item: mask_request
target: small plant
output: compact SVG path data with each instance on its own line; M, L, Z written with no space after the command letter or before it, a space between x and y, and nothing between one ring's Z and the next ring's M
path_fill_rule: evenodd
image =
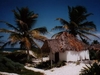
M87 64L85 68L84 66L83 69L81 71L80 75L100 75L100 64L96 63L92 63L94 64L88 66Z
M66 61L60 61L56 64L55 65L56 67L60 67L66 65L65 62Z
M76 65L80 65L80 61L78 61L77 60Z
M50 63L50 61L45 61L47 62L41 62L35 66L36 68L45 69L50 69L51 68Z

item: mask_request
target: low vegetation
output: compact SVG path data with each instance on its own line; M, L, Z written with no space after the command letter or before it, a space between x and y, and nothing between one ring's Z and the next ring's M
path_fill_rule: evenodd
M100 61L100 50L95 50L91 49L90 51L89 49L90 59L91 60L96 60Z
M32 70L28 70L23 67L25 66L17 62L13 62L12 60L5 57L1 55L0 56L0 71L3 72L16 73L22 75L43 75L43 73L31 71Z
M88 66L87 64L85 68L84 66L83 69L81 71L80 75L100 75L100 64L96 63L92 63L94 64Z
M51 65L51 61L47 61L45 62L41 62L34 67L36 68L43 69L47 70L45 69L50 69L54 67L60 67L65 65L65 61L60 61L57 63L53 62L52 67Z
M18 63L25 64L27 61L27 54L24 52L26 51L22 52L13 52L10 54L9 54L5 56L15 62L20 62ZM29 55L30 59L28 62L28 63L32 63L32 59L35 59L33 56Z

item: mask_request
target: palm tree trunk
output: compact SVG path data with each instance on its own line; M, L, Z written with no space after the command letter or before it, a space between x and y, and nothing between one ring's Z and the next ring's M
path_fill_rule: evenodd
M29 54L29 49L27 49L27 63L28 63L30 59Z

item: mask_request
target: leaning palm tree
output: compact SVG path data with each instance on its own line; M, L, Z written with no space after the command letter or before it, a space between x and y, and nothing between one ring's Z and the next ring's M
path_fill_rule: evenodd
M16 45L18 43L20 44L20 48L22 49L26 49L27 51L27 55L28 53L27 59L29 59L29 50L30 50L32 46L36 46L39 47L35 40L45 41L43 40L48 39L41 34L43 34L47 32L47 31L46 27L34 28L32 27L35 25L36 19L38 16L38 14L36 14L32 11L29 10L28 7L22 7L21 9L17 8L17 10L13 10L14 16L15 16L15 20L16 24L14 25L13 25L9 23L4 21L0 21L1 22L5 23L5 24L11 28L13 29L9 30L4 28L0 29L0 32L5 32L10 34L9 36L9 40L8 42L4 44L4 46L8 44L10 44L12 46Z
M86 8L82 7L84 6L80 6L72 7L68 6L69 17L70 21L69 22L61 18L57 18L56 20L59 20L61 22L62 26L56 26L51 30L60 29L64 29L65 30L76 37L78 34L82 40L83 42L85 39L89 39L90 38L86 36L89 35L90 35L98 37L99 36L93 35L95 34L91 33L96 31L96 25L91 21L87 21L87 17L93 14L91 13L87 13ZM60 35L61 33L62 35L62 31L58 33L53 35L53 36L57 36L56 37Z

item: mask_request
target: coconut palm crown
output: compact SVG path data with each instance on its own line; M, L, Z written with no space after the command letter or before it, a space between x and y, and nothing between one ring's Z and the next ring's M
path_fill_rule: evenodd
M17 6L16 10L13 10L14 16L15 16L15 20L16 24L14 25L13 25L9 23L4 21L0 21L2 23L4 23L9 27L13 29L9 30L4 28L0 29L0 32L3 32L11 34L9 36L9 41L8 42L4 44L4 46L8 44L11 44L13 46L18 43L19 43L21 48L23 49L23 48L28 50L31 49L32 46L36 46L39 47L34 40L34 39L38 40L43 41L46 39L48 39L42 35L40 34L45 34L47 31L46 27L34 28L33 28L36 22L36 18L38 17L38 14L36 14L32 11L30 11L28 7L23 7L19 9Z
M60 29L64 29L68 32L76 37L78 34L82 40L86 39L90 39L86 36L88 35L91 35L97 37L99 37L95 35L91 32L95 32L96 30L96 25L91 21L87 21L87 17L93 14L91 13L87 13L87 11L85 7L81 6L72 7L68 6L68 10L69 16L70 21L69 22L61 18L57 18L56 20L59 20L61 22L62 26L56 26L51 30ZM53 37L56 36L56 37L60 35L61 34L63 33L61 32L58 33L53 35Z

